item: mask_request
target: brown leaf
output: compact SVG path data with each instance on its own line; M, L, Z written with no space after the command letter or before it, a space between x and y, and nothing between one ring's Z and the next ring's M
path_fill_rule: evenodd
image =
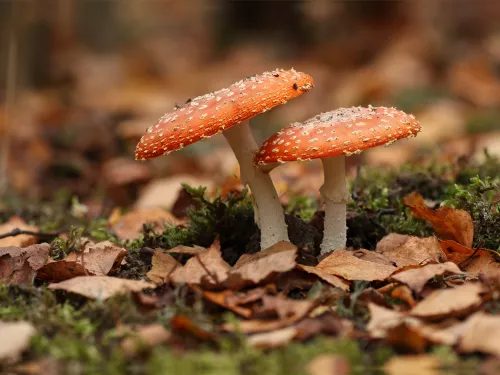
M57 283L50 284L47 288L54 290L62 290L84 296L91 299L105 300L117 294L132 292L138 292L144 289L151 288L156 288L155 284L140 280L132 280L106 276L79 276L74 278Z
M34 327L31 323L25 321L9 322L0 322L0 337L4 338L0 342L0 363L7 362L14 362L18 360L23 351L27 349L29 345L31 337L35 334L36 331Z
M297 331L296 340L305 340L320 335L328 335L343 338L350 337L353 331L353 323L347 319L343 319L330 312L324 312L319 315L312 317L308 317L295 324ZM314 315L316 310L314 310L308 315L310 316ZM318 308L321 309L323 305Z
M146 274L149 279L154 282L158 284L162 284L167 282L170 275L177 267L181 267L181 265L178 261L168 254L167 255L163 249L157 248L154 252L152 258L152 267L150 271Z
M392 274L396 269L396 267L381 264L363 260L356 257L349 251L337 249L319 263L316 267L326 273L342 277L348 280L365 280L369 281L380 280L384 280Z
M223 284L230 289L239 289L245 286L267 282L275 276L293 269L296 265L297 247L289 242L281 241L269 248L250 255L246 254L241 257L229 273L227 279Z
M264 319L257 319L246 321L240 321L236 326L232 324L223 324L222 329L229 331L233 331L245 333L251 333L272 331L289 326L306 316L314 307L316 302L308 300L294 300L279 296L264 296L262 300L262 306L254 314L268 317Z
M180 222L170 213L160 208L144 208L142 209L137 209L129 212L121 216L110 218L110 222L111 228L120 240L135 239L142 233L143 225L147 223L152 224L155 232L160 233L162 232L165 225L176 225Z
M157 323L140 327L132 331L132 335L126 338L122 341L120 346L123 352L128 356L134 356L141 352L167 342L171 336L170 332L161 324Z
M470 248L473 242L474 227L472 219L469 213L463 210L459 210L449 207L441 207L436 210L431 209L426 206L422 196L418 193L414 192L403 198L403 203L410 208L414 216L418 218L427 220L431 223L436 234L442 239L446 240L450 239Z
M212 246L208 249L200 251L197 255L189 259L184 266L176 268L170 275L170 280L174 283L179 284L179 283L202 284L208 287L220 286L226 279L229 271L231 268L221 257L220 245L217 239Z
M441 374L440 368L441 364L439 358L429 354L430 355L406 356L396 356L391 358L384 366L385 373L388 375L437 375Z
M397 326L403 321L405 317L404 313L389 309L370 302L368 304L368 308L370 312L370 320L368 323L366 328L372 338L385 338L388 330Z
M37 270L38 270L49 260L49 255L50 245L46 243L41 244L37 244L22 248L10 246L11 247L0 247L0 280L1 280L9 284L27 284L32 283Z
M465 332L462 337L459 344L459 350L463 352L479 352L491 354L496 356L500 356L500 316L496 315L490 315L483 312L477 312L467 319Z
M175 315L171 321L171 326L174 331L180 334L185 334L187 333L194 336L199 339L204 340L211 340L217 338L216 334L200 327L194 323L191 319L183 315Z
M37 236L24 234L22 235L12 236L0 239L0 247L7 247L11 246L20 247L25 247L36 243L37 239ZM0 225L0 234L4 234L10 232L16 228L27 231L38 232L39 228L32 226L28 225L24 220L17 216L13 216L5 223Z
M411 315L421 318L430 319L439 319L449 317L461 316L476 309L482 304L483 300L481 296L485 290L483 284L470 282L451 289L441 289L433 292L423 300L416 305L410 312Z
M365 261L371 262L394 267L395 266L395 262L394 262L383 255L376 252L363 249L359 249L359 250L352 251L352 255L356 257Z
M424 265L428 263L437 263L446 261L446 257L442 250L440 245L436 237L419 238L419 237L403 235L391 233L383 238L377 245L376 252L383 254L387 258L394 262L399 267L411 265Z
M348 375L350 372L350 366L348 360L342 357L334 355L323 354L314 358L307 366L307 370L310 375Z
M349 291L350 287L350 283L346 280L331 274L329 274L320 269L314 267L302 265L297 265L298 269L317 276L322 280L332 285L345 291Z
M394 288L391 292L390 296L393 298L398 299L405 302L409 307L413 308L416 304L416 303L413 297L412 292L406 285L399 285Z
M83 251L83 259L82 256L82 251L72 252L62 260L58 261L50 261L37 272L37 277L41 279L58 282L78 276L90 275L95 276L104 276L116 272L125 256L128 252L123 248L118 246L109 241L105 241L87 246Z
M284 346L288 344L293 340L297 333L297 329L292 326L273 331L262 333L255 334L251 336L247 339L247 342L250 347L265 349L275 348Z
M192 247L180 245L166 251L166 253L183 254L191 255L195 255L199 253L201 251L206 249L202 247L196 245Z
M249 319L252 315L252 309L245 307L239 305L243 303L240 303L235 297L234 299L235 292L231 290L226 290L219 292L203 291L200 289L196 290L203 295L204 298L211 302L224 307L241 316Z
M415 266L398 273L392 274L391 279L398 281L407 285L415 292L420 293L423 289L427 282L436 276L440 276L448 274L453 274L460 275L464 274L455 263L447 262L448 263L430 264L423 266Z

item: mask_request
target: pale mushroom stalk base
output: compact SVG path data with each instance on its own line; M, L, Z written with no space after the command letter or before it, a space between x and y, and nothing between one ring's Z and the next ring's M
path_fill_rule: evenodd
M347 229L346 224L346 208L349 197L345 176L345 156L337 156L323 159L322 159L324 174L324 183L320 190L321 196L326 202L324 225L324 235L321 247L321 254L325 254L339 248L345 248L347 238L346 233Z
M254 158L258 148L247 120L224 131L223 134L231 147L239 163L242 183L249 186L257 209L256 220L258 217L261 234L261 249L265 249L275 244L280 241L289 241L287 227L283 210L278 198L278 195L269 174L264 172L258 167L254 165Z

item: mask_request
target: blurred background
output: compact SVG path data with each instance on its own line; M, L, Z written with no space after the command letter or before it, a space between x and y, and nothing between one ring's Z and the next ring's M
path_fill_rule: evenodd
M2 0L0 7L0 195L50 200L62 190L87 202L105 197L120 206L172 206L181 180L196 185L235 187L238 168L222 136L216 136L168 156L141 163L133 160L135 146L145 129L177 103L225 87L246 76L277 68L294 68L312 75L316 84L314 90L251 121L259 141L291 122L304 120L318 113L342 107L367 104L393 106L416 115L425 128L417 138L399 142L388 148L380 147L350 159L350 165L397 165L407 161L428 158L451 161L461 157L480 157L485 146L493 154L500 154L500 2L493 0L417 0L397 1L273 0L118 0ZM276 169L274 178L281 191L317 191L323 180L317 163L296 163Z

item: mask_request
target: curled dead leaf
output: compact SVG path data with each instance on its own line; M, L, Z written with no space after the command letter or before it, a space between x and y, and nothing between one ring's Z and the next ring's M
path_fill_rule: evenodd
M410 208L415 217L429 221L432 225L434 230L439 237L445 240L450 239L468 247L472 246L473 240L474 228L472 218L468 212L448 207L441 207L436 210L430 208L426 206L423 197L418 193L414 192L403 198L403 203Z
M149 279L154 282L158 284L162 284L167 282L170 275L177 267L181 267L180 263L170 255L165 253L166 252L162 249L159 248L154 251L152 258L152 267L150 271L146 274Z
M50 284L47 288L54 290L62 290L84 296L91 299L105 300L117 294L133 292L139 292L148 288L155 288L155 284L140 280L132 280L106 276L80 276L57 283Z
M355 256L349 251L337 249L320 262L316 267L325 273L341 277L348 280L364 280L368 281L383 280L390 276L396 269L394 266L366 261Z
M341 289L345 291L349 291L350 287L350 282L346 280L331 274L325 272L320 269L310 266L301 265L297 265L297 268L310 274L314 274L315 275L322 280L330 284L331 285Z
M0 247L0 280L9 284L27 284L32 283L36 273L36 271L43 267L48 260L49 256L50 245L46 243L41 244L37 244L22 248L13 246L5 247Z
M391 279L407 285L415 292L420 293L423 289L427 282L437 276L442 276L448 274L460 275L464 274L455 263L449 262L446 263L430 264L423 266L416 266L394 274L391 277Z

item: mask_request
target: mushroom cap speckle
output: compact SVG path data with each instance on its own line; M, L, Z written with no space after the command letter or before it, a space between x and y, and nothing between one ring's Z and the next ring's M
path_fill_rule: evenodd
M212 136L281 104L285 104L289 100L313 89L313 80L309 75L293 70L284 70L280 69L245 78L224 89L189 100L184 105L175 107L171 112L167 113L154 125L147 129L147 133L142 137L136 148L136 160L144 160L163 155L182 148L198 141Z
M402 138L414 137L422 128L420 124L414 117L394 108L378 107L360 107L342 108L320 114L301 123L292 123L266 140L255 157L255 163L264 166L271 163L283 163L289 161L297 161L331 157L341 155L349 156L382 144L389 145Z

